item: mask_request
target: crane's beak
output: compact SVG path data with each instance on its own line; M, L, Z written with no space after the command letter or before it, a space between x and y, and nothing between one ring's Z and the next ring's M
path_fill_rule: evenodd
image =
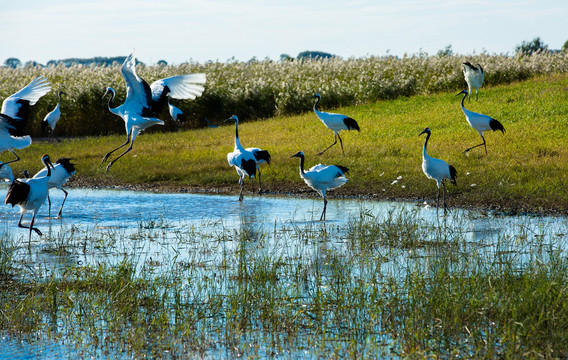
M424 129L418 136L422 136L420 135L424 134L428 132L428 128Z
M237 121L236 116L237 115L234 115L229 118L223 121L223 122L236 121Z
M291 156L290 158L297 157L301 157L301 152L297 152L297 153Z
M464 89L465 90L463 90L454 96L458 96L465 93L466 95L468 92L468 91Z

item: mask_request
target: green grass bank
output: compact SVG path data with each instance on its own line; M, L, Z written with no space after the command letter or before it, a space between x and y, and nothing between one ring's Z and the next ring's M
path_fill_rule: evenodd
M452 206L476 207L517 212L560 213L568 210L566 135L568 131L568 75L552 75L504 85L481 87L479 101L466 102L467 109L489 115L501 122L506 129L505 135L495 132L486 133L488 156L480 147L465 155L461 151L482 141L480 137L467 123L459 105L461 99L452 92L404 97L357 106L331 108L323 97L320 109L346 114L357 120L362 132L342 132L345 150L343 155L338 144L319 157L315 154L333 142L333 133L318 120L312 111L292 116L275 117L262 121L249 121L243 116L239 128L240 140L245 147L259 147L269 150L272 155L272 165L262 167L263 188L270 193L302 193L314 195L298 176L298 161L289 157L301 149L306 155L306 166L319 163L344 165L350 168L348 184L330 193L330 197L349 196L364 196L380 199L436 200L436 184L422 174L421 157L424 138L417 135L426 127L430 127L432 135L428 148L429 154L453 165L458 171L457 188L448 183L448 203ZM105 153L125 141L125 135L65 139L62 143L36 142L19 153L23 160L12 165L17 178L24 168L34 172L41 168L40 157L46 152L53 158L72 157L79 171L69 186L113 186L174 191L238 192L237 175L227 163L226 154L233 149L234 124L220 127L168 133L148 133L138 137L131 152L120 160L107 172L100 162ZM247 185L245 196L255 196ZM122 120L115 116L111 121L122 124ZM1 160L9 160L6 152Z

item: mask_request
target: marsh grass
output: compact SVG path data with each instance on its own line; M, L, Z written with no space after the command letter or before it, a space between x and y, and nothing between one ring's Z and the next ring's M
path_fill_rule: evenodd
M300 114L310 110L313 105L311 96L318 91L323 95L325 109L366 104L382 100L444 92L456 92L466 85L460 67L464 61L482 64L486 72L484 87L492 87L542 76L568 73L568 54L562 53L537 52L529 56L525 54L513 56L483 53L479 54L448 56L430 56L425 53L406 55L400 58L389 56L383 57L371 56L363 58L313 60L276 62L270 60L242 62L231 60L225 62L189 63L173 66L137 66L137 73L149 83L162 78L186 73L203 72L207 74L206 92L194 101L177 101L173 102L190 118L183 128L190 129L206 127L205 118L217 123L236 113L242 119L262 119ZM40 133L40 119L57 104L57 90L63 90L69 95L63 98L62 118L57 127L59 137L95 136L122 133L124 129L121 119L106 110L108 99L102 99L106 86L113 86L117 91L116 104L122 103L126 95L125 85L120 72L120 64L108 67L62 66L42 68L33 66L19 69L0 68L0 98L4 99L18 90L36 76L44 75L52 82L54 91L43 98L32 109L32 117L36 119L27 129L36 137L46 135ZM165 126L152 128L149 132L172 131L176 128L166 111L160 117L167 121Z
M568 353L565 329L568 323L566 240L560 235L567 229L516 225L504 234L499 233L471 241L463 223L441 220L429 224L408 210L394 210L378 216L363 209L343 227L309 222L305 224L290 222L272 230L258 228L245 217L239 229L224 229L212 237L195 229L179 230L177 250L162 258L150 258L142 248L123 255L118 248L117 261L95 261L85 264L74 261L60 261L56 272L47 263L30 269L23 256L8 258L5 270L10 276L0 278L0 332L32 343L53 341L75 348L72 355L149 358L210 357L220 358L297 357L333 357L380 358L384 356L515 358L565 357ZM143 240L163 241L155 226L141 221L134 239L117 231L107 234L117 243ZM76 231L64 248L73 255L84 253L82 248L69 245L81 243L86 235L95 243L96 232L86 234ZM190 252L190 257L178 258L180 250ZM87 252L96 251L96 247L88 247Z

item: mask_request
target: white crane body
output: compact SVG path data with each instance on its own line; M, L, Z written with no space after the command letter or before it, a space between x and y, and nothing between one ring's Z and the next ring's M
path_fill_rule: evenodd
M31 137L24 133L25 128L28 121L28 117L30 106L35 105L39 99L51 90L51 85L45 77L39 76L17 92L4 100L2 106L0 117L0 153L7 150L13 153L16 159L5 163L11 163L20 159L18 155L14 152L14 149L23 149L31 145L32 141Z
M471 94L473 87L476 91L476 100L478 100L478 90L482 85L484 81L484 71L480 64L476 66L467 61L462 64L462 68L466 82L468 86L468 93ZM470 99L470 95L468 95L468 100Z
M249 151L242 146L239 139L238 130L238 118L235 114L225 121L235 121L235 129L234 148L233 152L227 154L227 158L229 165L234 167L239 177L240 190L239 201L242 201L243 197L244 179L247 175L251 179L255 177L257 168L257 161L252 151Z
M317 107L321 98L321 94L317 93L312 97L317 99L314 105L313 110L316 115L325 126L334 132L334 143L329 146L325 149L319 153L319 155L323 154L327 150L333 146L337 143L337 139L339 138L341 147L343 152L342 140L339 134L340 130L355 130L360 131L359 125L354 119L350 117L345 115L327 112L319 111Z
M497 120L487 115L482 114L471 111L465 108L464 101L468 94L468 90L463 90L455 96L462 94L464 95L461 101L461 108L466 118L466 120L471 127L477 131L482 138L483 142L480 144L471 147L465 150L463 153L466 153L472 149L483 145L487 156L487 151L486 142L484 136L484 131L495 131L500 130L504 135L505 129L501 123Z
M431 179L436 181L438 189L437 204L437 210L439 206L440 191L443 187L443 200L444 210L446 210L445 191L445 180L448 180L456 185L457 172L455 168L447 163L446 161L429 156L427 152L427 144L432 132L429 128L426 128L418 135L427 134L427 136L423 148L423 156L422 169L427 178Z
M324 208L320 220L325 221L326 210L327 204L326 191L343 186L348 180L345 176L349 170L348 168L338 165L326 165L320 164L313 166L307 171L304 170L304 165L305 157L304 153L300 151L290 157L300 157L300 176L308 186L317 192L323 197L324 203Z

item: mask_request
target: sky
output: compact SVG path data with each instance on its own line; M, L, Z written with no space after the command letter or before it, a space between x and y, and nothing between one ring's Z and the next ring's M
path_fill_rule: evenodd
M423 52L433 55L450 44L454 53L466 55L480 53L513 54L516 45L539 37L552 49L560 49L568 39L568 0L503 0L499 1L471 0L359 0L355 1L285 0L276 1L252 0L167 0L0 0L0 65L8 58L15 57L24 63L31 60L44 64L48 61L69 58L88 58L98 56L125 56L134 50L138 60L150 65L162 59L173 65L189 61L199 62L236 60L247 61L253 58L279 60L282 53L295 57L304 50L328 52L345 58L354 57L413 54Z

